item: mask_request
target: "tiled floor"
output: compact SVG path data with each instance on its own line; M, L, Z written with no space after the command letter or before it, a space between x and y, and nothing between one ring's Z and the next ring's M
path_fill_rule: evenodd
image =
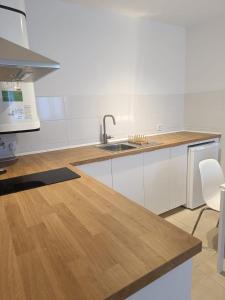
M194 235L203 241L203 251L193 259L193 285L192 300L225 300L225 275L221 275L216 272L217 252L216 254L218 235L218 231L216 227L218 219L218 213L211 211L206 211L203 215L198 227ZM190 233L197 218L200 209L193 211L186 209L181 209L174 213L165 217L168 221L172 223L186 231Z

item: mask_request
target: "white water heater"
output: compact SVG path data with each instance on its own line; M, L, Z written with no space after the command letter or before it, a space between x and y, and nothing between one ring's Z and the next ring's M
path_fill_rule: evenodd
M34 89L33 83L22 82L18 81L14 81L10 82L0 82L0 133L25 131L36 130L40 129L40 123L37 112ZM0 36L8 40L21 46L28 48L28 44L25 9L25 5L23 0L13 1L7 0L9 1L3 1L3 3L0 7Z
M40 130L40 123L37 112L33 81L40 78L54 70L59 68L59 64L31 51L29 47L27 34L25 5L24 0L2 0L0 6L0 134Z

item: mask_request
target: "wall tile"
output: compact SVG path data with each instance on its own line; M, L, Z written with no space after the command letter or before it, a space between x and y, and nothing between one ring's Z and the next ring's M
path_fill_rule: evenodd
M64 120L58 120L56 121L42 121L41 124L41 130L36 132L32 132L22 133L17 134L17 153L25 152L42 150L49 149L49 145L61 143L61 144L68 145L68 139L66 121Z
M107 119L107 133L116 139L121 138L126 138L130 135L135 134L152 134L156 133L156 124L163 124L163 132L179 130L183 129L183 95L81 95L76 95L67 97L37 97L37 105L41 121L41 132L21 133L17 134L17 153L46 150L74 145L93 143L99 143L102 133L102 123L104 114L113 114L117 120L115 127L111 119ZM218 107L222 104L218 102Z
M183 102L184 100L183 95L136 95L132 110L133 118L133 130L139 133L156 133L156 128L157 124L161 124L163 127L163 131L171 131L171 129L175 130L179 130L183 129Z
M86 95L77 95L73 96L65 97L65 110L67 119L80 118L92 118L103 117L105 114L126 115L129 113L130 106L132 101L133 101L133 97L129 95L92 95L94 96Z
M77 144L77 140L82 141L82 145L84 143L98 142L100 139L100 127L99 120L96 118L75 118L77 119L73 119L67 120L67 126L68 134L69 144L74 145L72 144Z
M95 118L100 114L101 110L101 96L92 96L77 95L73 96L65 97L65 107L66 119L83 118Z
M37 97L37 108L40 120L43 121L56 120L60 120L65 119L65 115L64 100L62 97Z
M221 152L222 164L225 171L225 142L224 138L225 134L225 124L224 120L225 102L225 91L217 91L213 92L209 92L188 94L185 97L184 108L184 119L185 129L190 130L198 131L219 132L222 134L221 148Z

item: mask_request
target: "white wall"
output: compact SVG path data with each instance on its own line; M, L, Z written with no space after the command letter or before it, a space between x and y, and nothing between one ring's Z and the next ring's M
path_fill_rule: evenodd
M225 112L225 19L217 19L210 22L189 28L187 32L187 93L185 97L185 128L191 130L195 130L221 132L224 137L225 133L224 111ZM225 142L223 137L222 140L222 162L225 169Z
M61 62L61 70L37 83L36 88L37 96L59 96L109 94L129 94L133 85L136 50L134 46L137 32L137 20L132 18L127 18L118 14L113 14L109 12L83 8L79 6L58 0L30 0L26 2L28 18L28 28L30 44L32 49Z
M224 39L225 31L225 19L223 18L221 19L213 20L210 22L191 27L187 31L187 92L195 93L200 92L224 90L225 88L225 37Z
M99 141L101 124L103 115L107 113L113 113L117 120L117 126L112 126L109 119L108 131L117 138L124 137L133 133L156 133L156 124L162 124L163 131L179 130L183 129L183 98L185 79L185 31L181 28L149 21L145 19L132 18L104 10L94 10L57 0L27 0L28 30L31 48L61 63L61 70L39 81L36 85L37 104L41 120L41 131L36 133L22 133L17 135L17 152L27 152L88 143L94 143Z
M136 44L137 44L136 69L135 75L136 79L135 85L136 93L139 95L162 94L166 95L171 94L183 94L185 86L186 48L186 30L177 26L168 25L156 22L153 22L148 19L141 18L138 23L138 32Z
M183 107L185 83L185 67L186 39L185 30L180 27L152 22L147 19L140 19L138 27L137 44L136 68L135 73L135 98L132 106L132 110L131 114L133 122L133 131L145 134L151 133L155 133L157 125L162 125L162 131L173 131L183 129Z

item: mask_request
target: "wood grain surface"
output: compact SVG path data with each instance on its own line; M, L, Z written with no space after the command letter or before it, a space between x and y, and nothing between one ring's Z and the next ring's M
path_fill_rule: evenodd
M74 160L74 165L79 165L96 161L109 159L110 158L120 157L133 154L144 152L154 151L160 149L177 146L185 144L189 144L211 139L216 138L220 138L221 136L220 134L200 133L183 131L183 132L170 133L166 134L155 135L150 137L150 142L155 142L160 144L155 146L145 145L138 146L134 149L124 151L112 152L103 150L99 148L96 149L96 146L86 147L78 154L79 158L75 162ZM79 149L76 150L79 152Z
M45 300L54 299L58 300L101 299L123 299L129 296L201 251L201 242L153 213L127 199L118 193L82 173L69 164L72 162L101 156L99 150L94 147L86 147L86 151L75 149L25 156L21 157L16 165L10 167L7 174L0 179L66 166L80 174L81 178L53 185L0 197L0 300Z
M21 156L18 162L14 165L10 167L7 174L1 176L1 179L7 178L9 177L22 175L43 170L48 170L52 164L56 167L71 163L71 164L78 165L105 160L113 158L135 154L139 153L144 152L154 151L159 149L178 146L184 144L188 144L221 137L222 136L218 134L202 133L188 132L182 131L184 132L179 132L152 136L151 141L161 143L160 145L152 147L146 146L138 146L137 148L129 150L117 152L105 151L98 147L100 146L90 146L80 147L63 150L52 151L36 154Z

